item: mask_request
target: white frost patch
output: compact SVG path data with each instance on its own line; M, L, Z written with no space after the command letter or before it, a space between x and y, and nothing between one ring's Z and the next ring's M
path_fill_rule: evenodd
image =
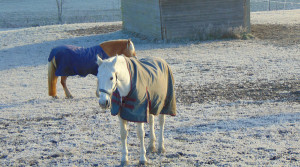
M300 9L296 9L298 10L287 10L269 11L255 12L251 12L250 17L251 15L251 24L300 24Z
M53 25L37 27L24 28L20 29L19 28L15 29L9 29L7 30L3 29L0 33L0 37L1 41L0 46L1 49L6 49L18 46L28 45L32 44L41 43L49 41L53 41L57 40L70 38L75 37L72 35L67 33L66 31L80 29L84 29L93 27L98 26L100 26L120 24L122 22L106 22L104 23L87 23L73 24Z

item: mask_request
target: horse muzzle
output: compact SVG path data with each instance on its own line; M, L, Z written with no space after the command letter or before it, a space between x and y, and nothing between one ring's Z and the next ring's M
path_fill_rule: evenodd
M101 93L100 96L99 103L100 107L104 109L108 109L111 108L111 93L103 89L100 89L99 92Z
M111 101L109 100L99 100L99 104L101 108L106 109L112 108L111 107Z

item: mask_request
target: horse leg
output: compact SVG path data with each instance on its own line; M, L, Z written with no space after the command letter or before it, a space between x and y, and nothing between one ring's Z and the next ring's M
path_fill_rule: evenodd
M148 152L156 152L155 143L156 139L154 125L154 115L150 114L149 116L149 120L150 134L150 142L148 148Z
M159 153L163 153L165 152L164 141L164 130L165 120L165 116L164 114L160 114L159 117L160 132L159 137L159 146L158 151Z
M61 76L61 84L64 90L65 94L67 98L73 98L73 97L68 89L66 84L67 76Z
M97 78L97 86L96 93L96 97L97 97L101 96L99 94L99 82Z
M146 154L146 150L144 144L144 139L145 135L144 128L144 123L137 123L137 134L140 141L140 155L139 164L145 164L147 163Z
M128 133L127 126L127 121L122 119L119 115L120 125L120 129L121 139L122 147L122 151L121 166L128 165L128 157L127 140Z
M55 60L53 57L53 61L52 59L48 64L48 92L49 96L52 96L54 98L58 98L57 95L56 87L57 83L57 81L58 77L55 74L56 69L55 64Z

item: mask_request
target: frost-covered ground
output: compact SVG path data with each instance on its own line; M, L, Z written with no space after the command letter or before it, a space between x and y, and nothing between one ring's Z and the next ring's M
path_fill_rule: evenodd
M75 77L68 78L68 85L75 99L65 99L62 88L58 84L58 93L60 99L51 99L47 94L47 59L51 49L56 45L69 44L89 47L107 40L125 38L132 38L139 57L155 56L164 58L170 65L173 71L176 83L177 101L177 109L178 115L174 117L167 117L165 132L165 144L167 152L163 155L153 154L147 155L150 164L154 166L202 166L206 165L225 166L300 166L300 160L300 91L300 44L285 46L277 46L266 41L257 39L249 40L229 40L167 44L163 43L153 43L132 37L119 31L112 33L78 37L66 32L73 30L97 26L121 24L118 22L112 23L101 23L48 26L0 31L0 135L0 166L114 166L118 165L121 157L119 127L118 118L110 115L110 113L99 108L98 100L95 96L96 83L94 75L85 78ZM300 20L293 18L299 16L300 10L295 10L280 13L276 12L267 12L251 13L252 23L259 24L271 23L276 24L291 24L300 26ZM130 123L128 140L130 165L137 166L139 146L134 124ZM149 141L148 136L148 127L146 124L146 145Z

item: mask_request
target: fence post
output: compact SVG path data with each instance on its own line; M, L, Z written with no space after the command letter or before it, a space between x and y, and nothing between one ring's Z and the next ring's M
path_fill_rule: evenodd
M286 0L285 1L284 6L284 10L286 10Z

